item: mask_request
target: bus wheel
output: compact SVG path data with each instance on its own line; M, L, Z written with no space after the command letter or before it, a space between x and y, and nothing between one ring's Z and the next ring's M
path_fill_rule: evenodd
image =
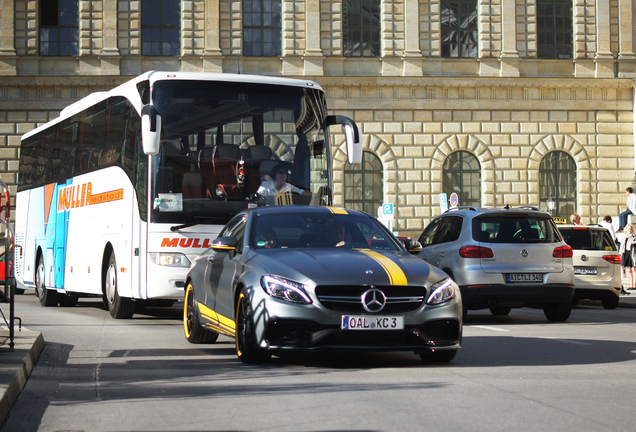
M54 290L47 289L45 285L45 275L44 264L42 258L40 257L37 262L35 278L35 290L38 297L42 306L57 306L58 302L58 292Z
M215 343L218 337L218 333L212 332L205 329L201 326L198 317L198 304L195 297L193 286L189 283L186 288L184 304L184 315L183 313L184 330L186 338L190 343L198 344Z
M134 313L134 304L131 298L119 297L117 282L117 269L114 251L111 251L110 257L108 262L108 266L105 273L104 284L104 302L112 317L116 319L127 319L132 317Z

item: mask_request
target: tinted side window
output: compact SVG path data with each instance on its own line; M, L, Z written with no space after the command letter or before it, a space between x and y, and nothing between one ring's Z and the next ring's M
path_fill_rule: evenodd
M601 241L603 250L612 251L616 251L616 244L608 231L602 231L602 239Z
M433 244L433 241L439 227L444 218L438 218L440 219L433 220L425 229L421 235L419 239L420 244L424 247L428 246Z
M238 215L233 219L229 222L219 235L221 237L235 236L237 244L237 252L242 252L243 248L243 242L245 231L246 219L246 215Z
M434 241L435 244L449 242L454 241L458 239L460 235L463 221L463 218L456 216L451 216L444 218L445 222L440 227Z

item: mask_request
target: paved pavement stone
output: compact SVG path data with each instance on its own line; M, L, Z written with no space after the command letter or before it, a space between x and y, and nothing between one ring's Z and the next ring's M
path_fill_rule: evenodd
M17 327L14 328L14 347L12 351L10 347L9 332L8 327L0 328L0 426L4 422L25 385L29 376L35 365L45 345L44 338L40 332L27 330L23 326L21 330Z

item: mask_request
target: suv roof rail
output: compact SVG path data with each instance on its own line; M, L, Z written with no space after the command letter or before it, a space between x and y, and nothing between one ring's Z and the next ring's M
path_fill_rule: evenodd
M541 211L541 209L535 206L525 205L527 206L520 206L516 208L521 209L525 209L530 210ZM509 205L508 207L507 205L506 209L510 209Z
M452 207L443 212L446 213L452 211L464 210L479 211L479 209L473 206L458 206L456 207Z

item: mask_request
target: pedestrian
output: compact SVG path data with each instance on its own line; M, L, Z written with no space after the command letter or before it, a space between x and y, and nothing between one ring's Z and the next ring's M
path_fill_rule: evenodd
M618 240L612 223L612 219L611 216L607 215L603 218L603 220L598 224L605 228L609 231L612 238L616 244L618 244Z
M617 232L621 233L626 225L627 225L628 215L632 214L636 214L636 196L633 192L633 190L631 187L627 187L626 190L627 200L626 204L627 210L619 214L619 228Z
M581 225L581 217L577 213L573 213L575 214L570 215L570 220L571 224L576 225Z
M619 254L621 258L621 266L623 271L629 279L630 287L631 290L636 289L636 238L633 227L631 224L625 227L625 237L619 249ZM621 292L623 294L629 294L623 288Z

